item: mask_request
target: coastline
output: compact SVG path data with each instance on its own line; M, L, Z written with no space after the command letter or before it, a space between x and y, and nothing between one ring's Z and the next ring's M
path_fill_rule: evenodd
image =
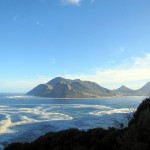
M59 99L62 100L65 99L65 100L78 100L78 99L81 99L82 100L83 99L83 100L86 99L87 100L88 99L98 100L98 99L125 98L125 97L135 97L136 98L136 97L146 98L146 97L149 97L145 95L145 96L109 96L109 97L102 96L102 97L96 97L96 98L52 98L52 97L29 96L29 97L35 97L35 98L45 98L45 99ZM27 95L28 96L28 95Z

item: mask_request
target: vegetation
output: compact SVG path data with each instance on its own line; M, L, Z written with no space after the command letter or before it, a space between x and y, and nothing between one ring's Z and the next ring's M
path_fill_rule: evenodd
M129 123L129 127L125 128L120 127L120 129L116 128L109 128L108 130L100 128L92 129L91 129L87 131L81 131L77 129L71 129L58 132L52 132L45 134L47 135L42 136L33 142L29 143L14 143L5 148L5 150L150 150L150 98L147 98L140 104L137 110L134 114L133 117Z
M52 80L45 84L41 84L36 87L27 93L27 95L31 95L43 97L63 98L92 98L104 96L115 96L116 94L110 90L107 89L102 87L97 84L93 82L87 81L82 81L78 79L74 80L65 79L60 77L59 77L52 79Z
M150 82L145 85L141 88L137 90L133 90L128 88L124 86L122 86L119 88L115 90L110 90L105 88L101 86L96 83L89 81L83 81L79 79L73 80L72 80L59 77L52 79L52 80L45 84L41 84L34 88L26 94L28 95L44 97L59 98L96 98L100 97L117 96L145 96L149 95Z

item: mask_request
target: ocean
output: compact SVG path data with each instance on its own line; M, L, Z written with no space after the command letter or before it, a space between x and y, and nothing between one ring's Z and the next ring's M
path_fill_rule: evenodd
M130 116L136 109L145 97L128 97L110 98L88 99L57 99L34 97L28 96L21 94L0 94L0 150L5 146L10 143L15 142L29 142L34 140L40 136L50 131L57 131L72 128L77 128L83 130L85 130L97 127L107 128L110 127L117 127L121 122L126 126Z

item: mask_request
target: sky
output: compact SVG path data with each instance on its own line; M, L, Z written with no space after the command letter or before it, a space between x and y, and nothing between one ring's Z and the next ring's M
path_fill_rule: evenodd
M27 92L40 83L45 83L54 78L59 76L71 79L77 79L93 81L106 88L115 89L123 85L125 85L130 88L137 89L144 85L145 83L150 81L150 8L149 10L150 0L0 0L0 83L0 93L6 92L25 93Z

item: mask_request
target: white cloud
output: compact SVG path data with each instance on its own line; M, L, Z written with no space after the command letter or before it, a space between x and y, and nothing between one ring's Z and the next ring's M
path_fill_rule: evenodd
M91 81L96 82L102 86L108 88L113 89L117 88L122 85L125 85L131 88L137 89L144 85L145 83L150 81L150 54L147 54L143 57L136 57L131 59L124 62L120 65L118 65L111 67L105 69L101 68L97 68L93 73L94 74L66 74L58 75L66 78L73 79L78 79ZM39 75L32 79L24 79L12 80L2 81L0 87L0 92L27 92L39 84L44 83L46 83L55 77L47 76L43 76Z
M150 65L150 54L146 53L148 54L146 54L144 60L143 58L139 58L137 57L133 58L136 66L140 65L141 67L148 66Z
M62 3L68 4L79 5L81 1L82 0L61 0Z
M141 58L133 58L130 63L128 62L125 63L127 64L124 64L110 68L105 69L99 68L92 74L87 74L89 75L83 74L79 74L73 75L69 74L65 74L64 77L72 79L78 78L78 79L94 81L105 87L115 89L113 88L118 88L118 86L120 86L124 84L130 87L135 89L138 88L147 82L150 81L150 54L145 54L147 55Z

